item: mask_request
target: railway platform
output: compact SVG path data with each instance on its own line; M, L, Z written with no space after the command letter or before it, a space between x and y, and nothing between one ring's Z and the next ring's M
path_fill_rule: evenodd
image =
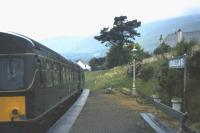
M82 109L85 104L87 99L90 92L89 89L84 89L82 93L75 103L70 108L54 125L49 129L47 133L68 133L70 130L73 124L79 115Z
M111 99L107 98L106 94L100 91L91 91L86 103L82 110L79 115L76 120L73 117L75 116L69 112L73 111L68 111L70 115L59 122L56 123L58 127L54 126L48 133L147 133L145 132L151 133L152 131L149 127L141 128L142 127L144 123L143 122L139 116L139 112L135 111L132 110L123 106L121 106ZM67 116L67 112L66 114L63 116ZM74 107L77 108L79 107Z

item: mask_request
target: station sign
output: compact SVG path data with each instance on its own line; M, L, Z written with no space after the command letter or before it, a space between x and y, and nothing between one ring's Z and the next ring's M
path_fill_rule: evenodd
M186 62L187 56L185 55L182 57L171 59L169 61L169 68L182 69L180 68L184 69L183 74L184 72L183 81L184 81L183 86L183 98L182 96L183 100L183 108L185 112L186 110L186 90L187 76L187 67Z
M173 59L169 60L169 68L184 68L185 66L185 62L186 62L185 58L175 58L177 59Z

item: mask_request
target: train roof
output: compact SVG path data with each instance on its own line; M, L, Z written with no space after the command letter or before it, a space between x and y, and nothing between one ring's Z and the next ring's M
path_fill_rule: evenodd
M16 33L0 32L0 47L1 45L0 52L1 54L5 54L20 53L31 53L33 51L32 47L34 47L34 43L29 39L19 35L14 34Z
M55 60L59 60L70 64L74 64L76 67L77 65L70 61L65 58L59 54L47 47L34 40L27 37L23 35L17 33L11 32L0 32L0 53L3 54L21 53L35 53L35 54L50 58L54 59Z

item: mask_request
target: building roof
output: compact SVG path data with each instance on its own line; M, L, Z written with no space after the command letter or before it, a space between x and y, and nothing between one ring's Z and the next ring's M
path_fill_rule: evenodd
M184 32L183 37L185 40L185 41L189 41L193 39L199 42L200 42L200 31L197 31L193 32Z
M184 41L188 42L192 40L194 40L200 42L200 31L194 31L190 32L182 32ZM164 40L165 44L169 45L173 47L174 46L178 43L178 41L176 33L171 34L167 35L167 36Z
M172 46L175 46L177 43L178 42L176 34L174 33L175 34L171 34L167 35L167 36L164 40L165 44Z

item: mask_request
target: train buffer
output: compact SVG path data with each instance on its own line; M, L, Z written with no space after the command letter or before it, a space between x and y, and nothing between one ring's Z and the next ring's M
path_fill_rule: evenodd
M56 123L49 129L47 133L68 133L70 130L73 124L80 113L87 100L87 98L90 92L89 89L84 89L82 93L75 103L72 106Z

